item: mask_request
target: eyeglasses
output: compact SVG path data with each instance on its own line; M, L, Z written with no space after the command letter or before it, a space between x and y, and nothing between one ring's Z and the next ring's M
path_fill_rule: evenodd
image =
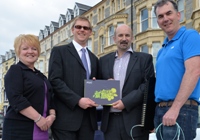
M86 26L77 25L73 26L77 29L82 29L83 28L85 30L91 30L91 28Z

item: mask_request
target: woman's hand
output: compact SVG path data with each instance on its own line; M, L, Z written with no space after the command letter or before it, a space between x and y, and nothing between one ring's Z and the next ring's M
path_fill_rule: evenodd
M44 119L43 115L40 120L36 122L36 125L43 131L47 131L48 129L47 121L45 117Z
M47 124L48 128L50 128L56 118L55 114L50 114L50 115L46 117Z

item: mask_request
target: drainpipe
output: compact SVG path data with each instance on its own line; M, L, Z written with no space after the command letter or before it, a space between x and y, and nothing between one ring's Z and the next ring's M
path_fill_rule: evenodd
M131 28L133 32L133 0L131 0ZM133 50L133 43L131 43L131 47Z

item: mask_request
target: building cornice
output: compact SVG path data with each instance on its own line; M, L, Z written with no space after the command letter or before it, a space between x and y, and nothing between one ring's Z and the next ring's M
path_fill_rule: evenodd
M127 18L129 16L126 14L117 14L113 15L105 19L105 23L109 22L114 19L116 19Z

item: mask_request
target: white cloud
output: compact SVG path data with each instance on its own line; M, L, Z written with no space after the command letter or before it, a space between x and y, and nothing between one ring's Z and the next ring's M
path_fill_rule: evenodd
M102 0L74 0L76 1L70 0L1 0L0 17L0 26L1 24L0 33L0 55L5 55L6 51L9 51L10 49L14 49L13 47L14 39L20 34L29 34L27 33L38 35L40 30L44 30L45 25L49 26L51 21L55 21L58 22L59 16L61 14L66 14L67 7L68 8L73 9L74 7L75 2L81 3L86 5L93 6Z

